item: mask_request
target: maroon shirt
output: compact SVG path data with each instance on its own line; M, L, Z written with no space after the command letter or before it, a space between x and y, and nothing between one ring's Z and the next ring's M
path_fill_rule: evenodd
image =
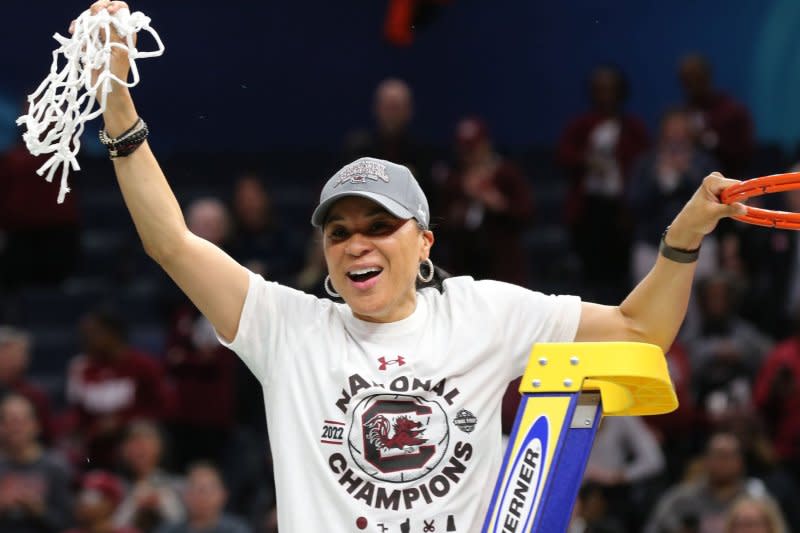
M173 314L167 345L167 356L165 360L165 370L176 393L176 405L171 420L175 423L199 428L228 430L233 424L235 418L236 398L235 386L237 357L231 351L216 343L213 348L202 350L195 346L192 340L192 330L197 320L203 320L197 307L186 301L179 305Z
M610 116L591 111L574 118L567 126L558 144L557 153L558 160L566 169L571 183L566 205L567 222L573 223L579 219L583 209L584 189L584 180L587 172L586 159L590 146L591 134L596 127L610 118ZM649 147L649 137L644 122L633 115L623 115L618 117L621 127L615 150L615 157L622 173L623 180L627 181L634 163Z
M767 357L761 368L755 384L754 393L754 401L769 425L776 452L781 459L800 461L800 337L793 337L777 345Z
M447 216L443 228L450 251L449 263L446 267L454 273L471 275L478 279L487 278L526 286L528 273L527 254L522 241L523 234L530 225L534 210L532 187L518 167L507 161L500 161L488 179L487 185L496 189L507 205L503 210L495 210L470 197L464 190L464 173L459 169L449 175L445 187L443 211ZM470 212L477 205L481 206L480 222L473 226L469 224ZM464 272L464 265L469 265L469 270Z
M67 194L62 205L56 202L59 190L60 172L51 184L36 174L36 170L45 162L46 158L32 156L23 145L17 145L0 157L0 223L0 229L14 230L21 229L37 229L77 225L78 216L74 193Z
M111 362L97 361L83 355L76 357L70 365L67 387L67 396L76 416L77 428L86 440L87 450L90 459L94 459L96 466L108 465L127 423L136 419L161 419L168 415L172 408L172 396L165 381L161 365L152 357L133 349L127 349L118 360Z
M751 117L746 107L726 94L717 92L701 105L692 105L688 107L689 112L699 114L698 135L700 144L707 149L718 159L723 173L729 178L744 179L750 163L754 147L754 129Z

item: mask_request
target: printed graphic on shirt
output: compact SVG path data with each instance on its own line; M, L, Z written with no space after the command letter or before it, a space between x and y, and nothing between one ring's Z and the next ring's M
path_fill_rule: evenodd
M477 418L468 410L463 409L459 410L454 419L453 422L458 428L466 433L471 433L474 429L477 422Z
M446 497L463 479L473 455L473 445L466 440L456 440L451 424L458 415L453 401L460 393L457 387L448 386L446 378L435 382L410 376L399 376L387 384L371 382L358 374L352 374L334 406L346 416L344 421L324 420L321 442L339 450L328 455L328 464L338 484L353 498L375 509L404 512L422 508ZM472 424L474 417L466 410L464 425ZM343 428L346 442L341 442L339 428ZM378 528L389 525L379 521L374 523Z
M377 359L379 363L378 370L385 371L389 365L393 365L402 366L405 364L405 360L402 356L398 355L395 359L386 359L386 357L382 356Z
M397 483L416 480L428 473L440 462L447 450L449 435L446 413L435 400L428 401L418 396L382 394L365 397L353 411L348 440L351 457L364 473L378 480Z

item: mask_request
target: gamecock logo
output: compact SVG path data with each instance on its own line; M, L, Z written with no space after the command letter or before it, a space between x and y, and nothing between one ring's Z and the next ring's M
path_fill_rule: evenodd
M446 414L438 403L413 396L382 394L367 397L358 404L354 411L348 441L351 454L356 464L368 475L380 480L394 482L408 482L422 477L437 465L447 451L449 436Z

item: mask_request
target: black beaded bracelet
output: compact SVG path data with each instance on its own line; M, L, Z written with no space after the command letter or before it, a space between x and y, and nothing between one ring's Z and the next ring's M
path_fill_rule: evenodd
M686 264L694 262L698 260L700 247L692 250L673 247L667 244L665 239L670 227L668 226L663 233L660 242L659 249L659 253L666 258L673 261Z
M118 137L112 139L105 130L100 130L99 134L100 142L108 148L110 158L125 157L129 155L139 148L149 134L149 130L146 123L139 117L134 125Z

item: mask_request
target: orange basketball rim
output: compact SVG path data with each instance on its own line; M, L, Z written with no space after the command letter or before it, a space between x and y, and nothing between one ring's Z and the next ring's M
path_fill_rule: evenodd
M792 172L765 176L743 181L724 190L720 198L723 203L728 204L735 202L742 202L750 198L768 194L800 189L800 172ZM770 210L747 206L746 214L734 216L735 220L757 225L785 229L800 230L800 213L794 213L782 211Z

